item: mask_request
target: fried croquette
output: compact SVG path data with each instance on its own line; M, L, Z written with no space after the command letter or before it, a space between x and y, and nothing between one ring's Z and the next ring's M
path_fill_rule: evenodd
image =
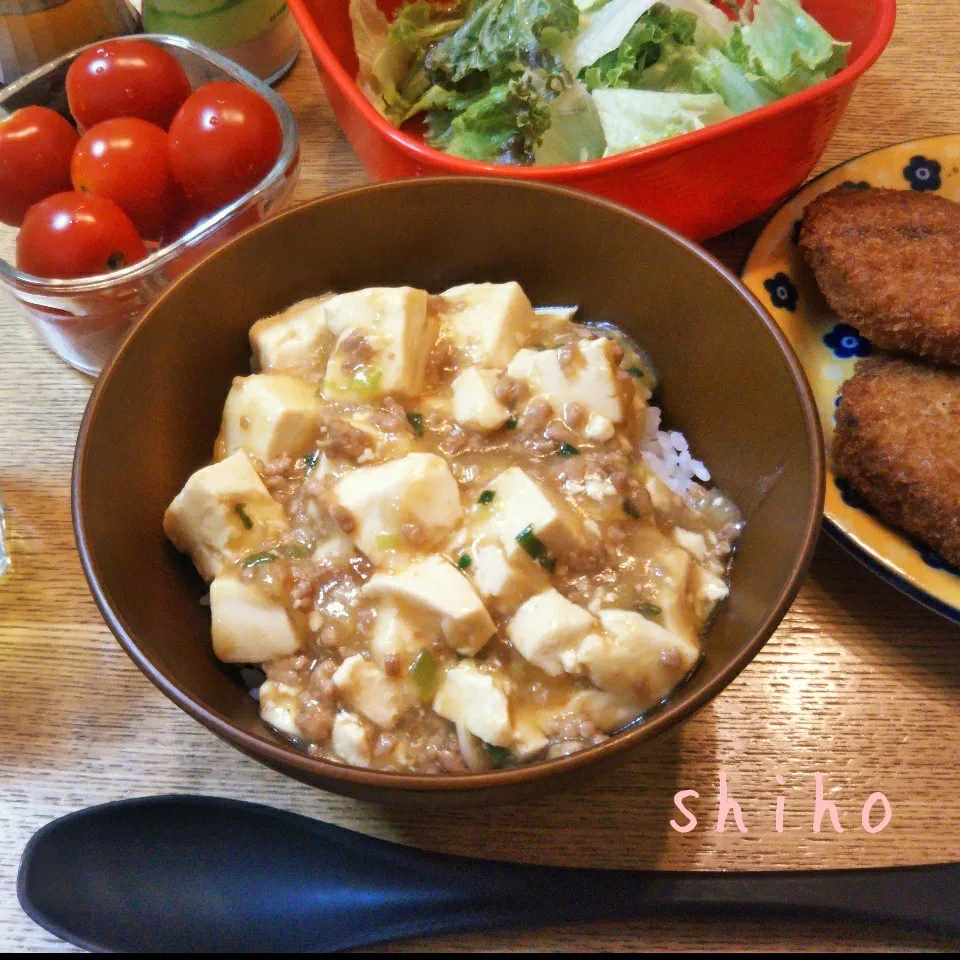
M843 385L834 434L833 455L836 472L861 494L883 519L926 543L952 564L960 566L960 370L895 357L875 356L858 362L854 376Z
M839 187L821 195L807 206L798 242L831 309L880 348L918 354L942 362L960 364L960 205L940 196L906 190L870 189L864 190Z

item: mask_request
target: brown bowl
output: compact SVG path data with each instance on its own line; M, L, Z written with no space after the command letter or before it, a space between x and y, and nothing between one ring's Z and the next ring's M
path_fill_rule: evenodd
M79 435L73 482L73 514L80 557L98 607L123 647L148 678L185 711L243 752L297 779L340 793L394 803L427 799L507 801L557 785L664 732L716 696L755 656L786 613L810 558L821 521L824 481L823 442L809 387L788 344L758 302L714 259L674 233L620 206L565 189L506 180L455 177L380 184L318 199L260 225L216 252L168 289L138 323L94 388ZM535 304L580 303L583 317L617 322L650 352L663 380L660 401L668 423L681 431L748 518L732 569L731 595L709 632L701 665L661 708L600 745L562 759L490 773L435 777L375 772L311 758L268 729L235 671L220 665L211 651L209 611L198 602L208 589L190 565L165 539L161 524L164 509L191 473L209 460L231 379L249 372L248 329L255 320L323 290L409 284L436 291L462 282L519 280Z

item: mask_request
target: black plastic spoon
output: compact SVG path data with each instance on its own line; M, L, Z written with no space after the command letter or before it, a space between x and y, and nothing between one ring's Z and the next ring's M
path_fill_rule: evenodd
M421 852L261 805L207 797L167 796L116 802L82 810L47 824L27 843L18 878L19 903L33 920L62 939L87 949L115 951L325 951L351 948L418 935L492 927L521 926L682 913L876 920L960 935L960 864L844 871L753 873L682 873L564 869L513 865Z

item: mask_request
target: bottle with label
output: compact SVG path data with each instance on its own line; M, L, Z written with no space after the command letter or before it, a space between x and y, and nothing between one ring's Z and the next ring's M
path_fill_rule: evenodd
M139 17L135 9L125 0L0 0L0 84L8 84L44 64L79 47L101 40L135 32L138 28Z
M285 0L143 0L143 25L148 32L175 34L189 38L212 48L238 63L268 83L276 82L292 65L300 49L300 34Z

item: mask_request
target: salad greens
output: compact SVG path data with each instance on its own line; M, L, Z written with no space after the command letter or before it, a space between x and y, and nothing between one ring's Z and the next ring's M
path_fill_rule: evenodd
M707 0L406 0L389 22L374 0L349 0L359 70L357 80L362 91L389 121L397 126L424 114L426 142L450 154L490 163L555 165L608 156L698 129L767 104L827 79L846 65L849 44L838 42L801 8L800 0L724 0L734 19Z

